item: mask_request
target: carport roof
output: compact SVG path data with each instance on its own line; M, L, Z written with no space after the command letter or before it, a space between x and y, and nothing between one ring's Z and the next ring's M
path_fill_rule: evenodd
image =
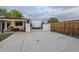
M28 21L25 19L0 19L0 21Z

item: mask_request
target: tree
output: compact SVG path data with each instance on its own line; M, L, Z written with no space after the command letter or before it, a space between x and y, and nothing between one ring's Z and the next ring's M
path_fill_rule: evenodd
M17 10L13 10L15 9L11 10L8 12L8 18L17 19L22 19L23 17L22 13Z
M7 10L5 9L0 8L0 16L8 17L7 16Z
M59 22L57 18L50 18L48 21L48 23L52 23Z

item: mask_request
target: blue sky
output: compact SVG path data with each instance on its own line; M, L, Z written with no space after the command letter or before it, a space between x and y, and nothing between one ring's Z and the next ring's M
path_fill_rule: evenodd
M8 10L8 11L14 9L16 9L23 13L23 14L26 18L30 18L32 20L44 20L44 21L49 19L51 17L56 17L60 20L62 21L65 20L69 19L67 20L72 19L79 19L79 7L77 6L3 6L0 8L4 8Z

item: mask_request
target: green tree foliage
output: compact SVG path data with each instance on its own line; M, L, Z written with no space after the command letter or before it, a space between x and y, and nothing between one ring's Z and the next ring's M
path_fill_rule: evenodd
M48 21L48 23L52 23L59 22L57 18L50 18Z
M17 19L22 19L23 17L22 13L17 10L10 10L8 13L8 17L7 15L8 18Z
M0 16L8 17L7 16L7 10L5 9L0 8Z
M2 8L0 8L0 16L4 16L5 18L18 19L22 19L23 17L22 13L17 10L13 10L15 9L9 11L8 13L7 10Z

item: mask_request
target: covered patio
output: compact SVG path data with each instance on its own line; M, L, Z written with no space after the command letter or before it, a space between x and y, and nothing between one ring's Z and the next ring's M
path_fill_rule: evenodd
M0 19L0 20L2 23L2 28L4 32L16 32L20 31L24 32L25 30L25 28L26 20L20 19Z

